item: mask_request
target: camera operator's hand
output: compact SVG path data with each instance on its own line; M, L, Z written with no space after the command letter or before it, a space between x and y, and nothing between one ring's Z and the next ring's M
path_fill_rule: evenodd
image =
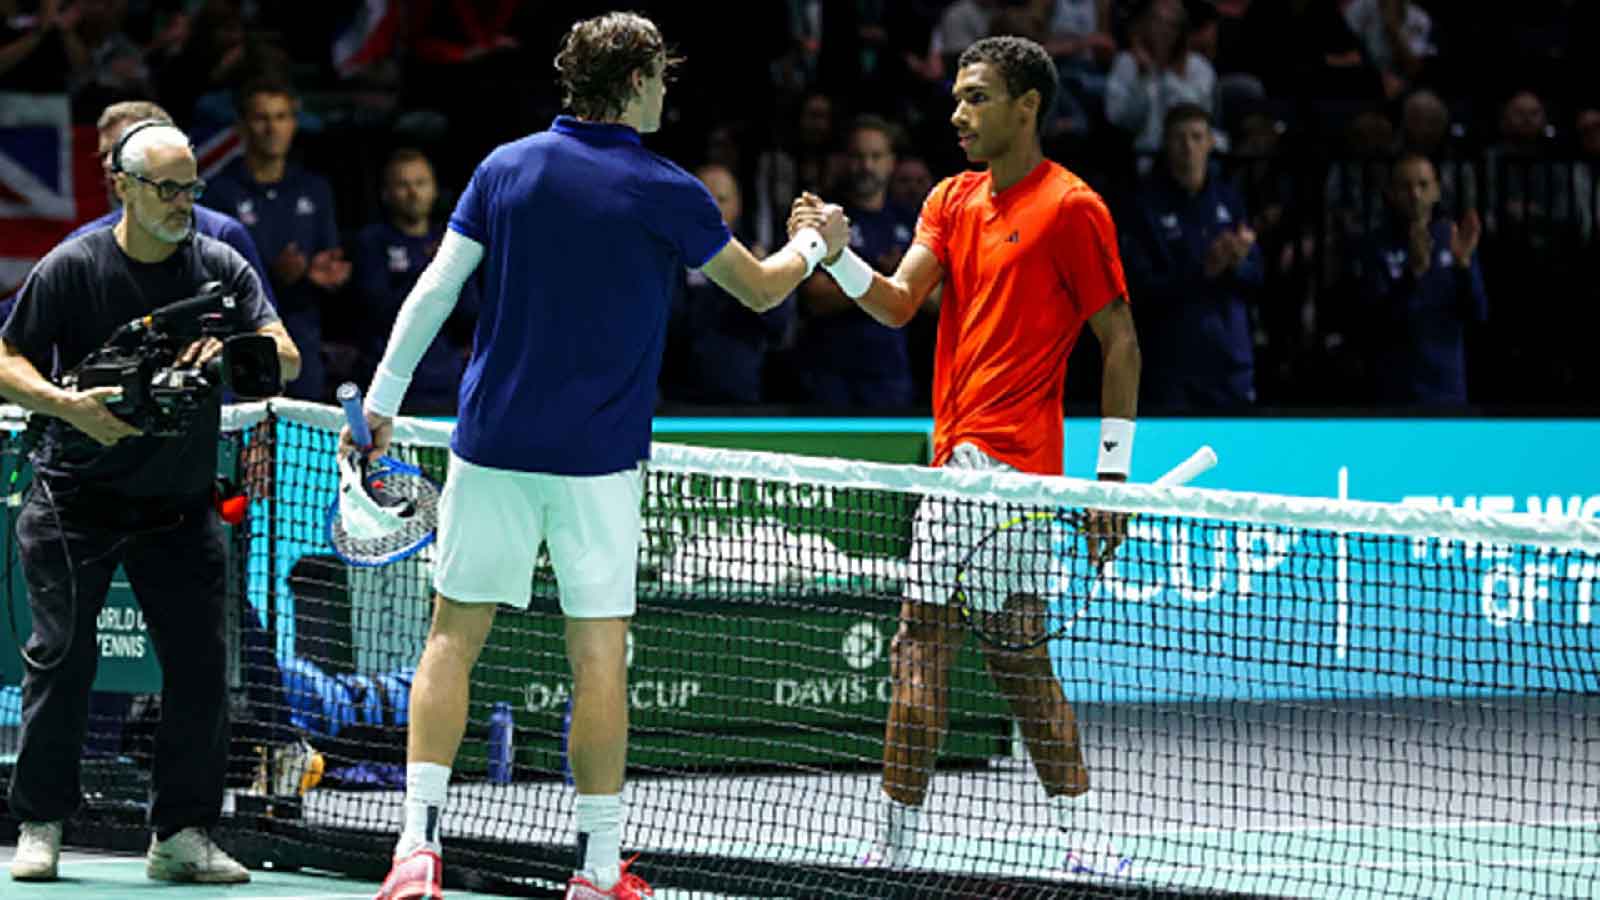
M391 440L393 428L393 420L389 417L368 412L364 415L372 438L372 445L366 454L368 461L375 461L386 452ZM350 429L348 424L341 429L339 443L339 452L341 456L356 449Z
M58 417L102 445L110 446L127 437L142 435L141 431L119 418L107 408L106 404L121 398L121 389L113 387L99 387L81 391L68 391Z
M180 367L201 366L221 353L223 346L222 342L214 337L207 337L195 341L180 352L175 361L175 366Z

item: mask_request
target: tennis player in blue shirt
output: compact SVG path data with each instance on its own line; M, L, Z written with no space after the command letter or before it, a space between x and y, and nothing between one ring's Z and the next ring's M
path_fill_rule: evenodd
M826 257L848 242L848 221L838 207L816 207L784 248L760 262L728 231L711 196L698 179L641 146L640 135L658 130L671 59L655 24L633 13L611 13L574 24L555 60L570 116L558 117L549 130L500 146L479 165L456 207L440 248L403 304L365 401L376 454L384 450L411 374L471 275L483 290L473 352L464 375L447 482L440 503L434 618L412 687L404 828L379 899L440 897L440 822L450 770L465 728L471 672L500 603L527 607L538 545L546 542L559 585L574 690L569 750L576 789L577 866L565 896L574 900L639 897L649 888L620 861L627 726L625 640L634 608L642 471L650 449L652 412L672 293L683 267L696 268L754 311L775 308ZM341 449L353 447L347 428Z

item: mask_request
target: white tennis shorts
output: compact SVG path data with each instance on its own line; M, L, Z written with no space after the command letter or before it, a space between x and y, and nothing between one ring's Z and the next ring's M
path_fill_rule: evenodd
M641 529L642 468L597 476L568 476L515 471L477 466L451 453L447 480L441 496L434 587L443 596L462 603L502 603L525 609L530 604L534 570L541 542L546 543L556 575L562 612L572 618L631 617L635 611L636 568Z
M1021 511L994 503L930 496L923 498L915 517L906 599L944 606L958 587L957 571L966 560L965 578L959 583L973 609L999 611L1007 598L1015 594L1048 595L1047 581L1055 568L1050 564L1057 535L1050 528L1022 528L995 533L998 527ZM958 469L1017 471L1014 467L990 456L973 444L958 444L943 467Z

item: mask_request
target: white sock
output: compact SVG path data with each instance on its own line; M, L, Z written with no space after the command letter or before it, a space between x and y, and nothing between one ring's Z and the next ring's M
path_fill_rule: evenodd
M904 857L914 850L919 840L922 808L902 803L886 796L884 807L884 841L886 849L895 858L890 862L905 862Z
M437 852L440 848L440 828L451 767L430 763L408 763L406 773L406 788L403 829L396 846L395 856L402 857L421 847L426 847Z
M620 839L622 828L623 810L620 794L598 795L578 794L576 801L575 818L578 837L578 873L602 891L607 891L620 880Z

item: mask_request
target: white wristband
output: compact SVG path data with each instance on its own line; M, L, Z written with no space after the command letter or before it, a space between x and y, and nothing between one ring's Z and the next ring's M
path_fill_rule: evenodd
M1119 475L1126 478L1130 471L1135 429L1135 422L1129 419L1117 418L1102 418L1096 471L1098 475Z
M809 277L815 270L818 264L827 254L826 242L816 228L807 227L799 230L783 248L795 251L806 263L806 276Z
M860 298L870 289L873 278L873 270L847 246L834 262L824 264L823 268L831 275L845 295L853 300Z

